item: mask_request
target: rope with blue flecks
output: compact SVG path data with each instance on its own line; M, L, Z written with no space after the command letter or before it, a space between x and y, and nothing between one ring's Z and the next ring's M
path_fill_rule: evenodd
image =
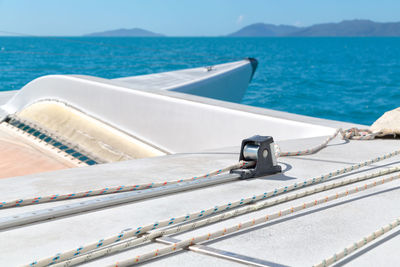
M229 234L253 227L253 226L271 221L294 213L300 211L344 197L353 194L390 182L400 179L400 174L382 179L380 179L362 186L357 186L352 189L343 191L342 192L331 195L295 206L271 214L267 214L261 217L255 218L251 220L218 230L218 231L196 236L173 244L168 246L157 249L147 253L141 254L131 259L121 261L109 266L122 267L129 266L144 262L161 256L177 252L179 250L195 244L214 239ZM225 216L233 216L235 212L234 210Z
M71 266L106 256L126 250L150 241L161 236L171 235L193 230L207 225L225 220L245 214L290 201L303 197L342 186L354 183L400 171L400 167L396 167L381 171L366 175L336 182L328 185L321 186L299 193L288 195L285 197L277 198L270 201L265 201L259 204L254 204L243 207L240 208L231 213L225 213L217 215L191 223L183 225L178 225L167 229L154 231L147 234L142 237L129 239L124 241L112 244L112 245L88 252L70 259L54 265L55 266Z
M244 167L249 167L255 164L255 162L245 161L240 161L240 162L222 169L201 176L171 181L159 182L153 182L144 184L132 185L126 185L107 187L100 189L96 189L79 192L64 194L55 194L47 196L41 196L24 199L20 199L0 202L0 209L13 207L17 207L42 203L79 198L109 194L153 188L177 183L190 181L217 175L224 172ZM363 131L368 131L366 130L358 130L354 128L344 131L341 129L337 129L333 135L329 137L321 144L313 148L301 151L289 152L281 152L279 146L275 144L275 153L277 157L296 156L308 155L313 154L324 148L332 140L340 133L342 134L343 138L347 139L349 138L361 140L369 140L374 138L376 134L365 135L359 134Z
M387 225L382 227L378 230L367 236L338 252L336 253L332 256L323 260L323 261L313 266L314 267L324 267L329 266L341 259L349 255L354 252L358 249L366 245L382 235L392 230L400 225L400 218L397 218L396 220L392 222Z
M222 169L205 174L205 175L182 179L170 181L160 182L153 182L145 184L130 185L126 185L102 188L103 189L97 189L80 192L65 194L59 194L41 197L36 197L24 199L16 199L18 200L0 202L0 209L6 208L23 206L61 200L67 200L71 199L108 194L131 191L140 190L164 186L178 183L196 180L205 178L216 175L235 169L241 168L245 166L248 167L254 165L254 162L242 161L234 164Z
M152 230L162 227L183 222L191 221L200 217L204 217L236 207L244 205L284 193L326 181L336 176L353 171L358 169L400 154L400 150L395 151L376 158L331 172L314 178L308 179L300 183L296 183L254 196L242 199L239 201L227 203L226 204L195 212L182 216L174 217L164 221L156 222L152 224L132 230L108 238L102 239L97 242L80 247L76 249L61 253L54 257L50 257L36 262L30 266L43 266L73 257L82 253L101 247L132 237L144 234Z

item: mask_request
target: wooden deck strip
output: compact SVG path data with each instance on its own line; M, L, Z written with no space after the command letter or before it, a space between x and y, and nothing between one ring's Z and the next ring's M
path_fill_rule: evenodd
M25 175L43 172L77 167L53 153L49 153L28 140L25 139L2 126L0 129L0 179L2 178Z

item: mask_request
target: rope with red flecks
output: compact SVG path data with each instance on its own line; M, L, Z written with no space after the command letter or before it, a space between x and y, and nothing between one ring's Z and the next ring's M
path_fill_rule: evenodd
M110 245L86 252L87 246L81 248L81 254L53 265L61 267L72 266L102 257L107 256L130 249L160 237L194 230L198 228L245 214L253 212L273 206L291 201L306 196L351 184L371 179L377 177L400 171L400 167L395 167L386 170L377 172L332 183L332 184L316 187L309 190L279 198L264 201L259 204L253 204L238 208L233 212L228 212L230 209L221 214L212 213L210 217L204 218L195 222L178 225L164 229L148 232L143 235L144 236L127 238L127 236L133 236L128 232L122 233L127 239ZM205 212L200 214L206 217L208 209ZM101 242L106 242L109 244L110 239L106 239ZM58 255L64 257L65 253ZM121 240L121 235L117 237ZM39 261L39 263L44 263L43 261ZM254 203L255 202L250 202L247 204ZM245 201L244 198L241 202Z
M323 261L313 266L314 267L326 267L331 265L341 259L349 255L354 252L358 249L366 245L382 235L394 229L400 225L400 217L394 221L382 227L378 230L365 237L340 251L336 253L332 256L323 260Z
M152 230L158 229L162 227L174 225L184 222L187 222L212 215L220 212L224 212L233 208L262 200L288 192L327 181L339 175L353 171L372 164L392 157L400 154L400 150L398 150L393 152L356 164L316 177L305 180L301 182L278 188L265 193L246 198L233 202L194 212L178 217L173 217L169 219L160 221L141 227L122 232L120 234L106 238L101 239L97 242L85 245L78 248L57 254L53 257L51 257L32 262L30 266L46 266L49 264L54 264L77 256L106 246L129 238L145 234ZM383 175L387 172L383 171L378 173L378 175Z
M201 176L197 176L189 178L162 182L154 182L143 184L114 186L84 191L65 194L56 194L45 196L39 196L30 198L5 201L0 202L0 209L30 205L56 201L73 199L94 196L124 192L130 191L141 190L158 187L205 178L235 169L253 166L256 162L248 161L241 161L237 163L216 171L211 172ZM275 147L275 153L276 157L297 156L309 155L317 152L326 147L328 143L336 137L340 132L344 139L371 140L378 134L376 133L364 134L366 130L360 130L353 128L345 131L341 129L337 129L334 134L330 136L322 143L314 148L292 152L282 152L277 144Z
M173 244L169 246L163 247L150 252L138 255L131 259L121 261L109 266L120 267L129 266L144 262L167 254L171 254L176 252L180 249L182 249L192 245L206 241L215 239L219 237L246 229L281 217L325 203L353 194L390 182L400 179L400 174L397 175L377 180L362 186L357 186L349 190L347 190L318 199L285 209L271 214L267 214L263 216L244 222L209 233L193 237ZM233 216L234 211L230 212Z
M240 162L218 170L200 176L196 176L189 178L175 180L162 182L153 182L144 184L116 186L73 193L65 194L58 194L41 197L36 197L24 199L20 199L9 201L0 202L0 209L6 208L23 206L61 200L66 200L85 197L102 195L123 192L141 190L158 187L201 179L217 175L231 170L254 165L254 162L244 161L240 161Z

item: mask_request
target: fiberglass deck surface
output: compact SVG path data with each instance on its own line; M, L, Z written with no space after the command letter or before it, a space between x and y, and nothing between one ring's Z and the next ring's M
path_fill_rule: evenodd
M300 157L278 158L284 173L255 179L242 180L108 208L0 231L0 266L16 266L90 243L117 233L128 228L134 228L191 212L238 200L310 178L391 152L399 148L399 140L347 141L337 138L325 149L314 155ZM395 181L324 204L233 234L203 244L210 247L262 259L274 266L311 266L394 220L400 216L400 181ZM239 147L216 150L208 153L182 154L86 167L0 180L0 201L42 195L79 191L108 186L130 184L186 178L224 167L237 161ZM346 263L350 266L396 266L400 260L398 249L400 245L399 230L394 230L361 249L337 265ZM178 234L174 238L183 239L213 231L299 204L352 188L354 184L323 192L200 228L194 231ZM184 251L151 261L145 265L154 266L235 266L239 263L189 251ZM102 266L165 246L156 242L144 246L90 262L82 266ZM339 176L335 181L375 171L380 167L389 168L400 162L400 155L351 173ZM4 210L0 210L0 217L62 205L79 201L73 200ZM319 144L323 137L279 142L283 150L293 150L310 147Z
M218 67L210 66L210 71L207 70L207 67L202 67L159 73L129 77L118 78L113 80L119 81L133 85L135 89L143 90L156 89L156 90L172 88L183 84L193 82L197 80L204 79L216 74L218 74L222 72L231 70L231 69L248 63L248 61L238 61L240 62L235 62L218 65Z

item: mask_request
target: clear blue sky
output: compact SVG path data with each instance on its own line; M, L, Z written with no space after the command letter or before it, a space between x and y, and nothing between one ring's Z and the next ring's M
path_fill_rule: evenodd
M382 22L395 21L400 21L400 0L256 0L0 0L0 31L8 31L33 34L34 35L80 35L93 32L121 28L131 28L138 27L173 36L215 36L228 34L252 23L260 22L306 26L317 23L328 22L337 22L347 19L369 19Z

